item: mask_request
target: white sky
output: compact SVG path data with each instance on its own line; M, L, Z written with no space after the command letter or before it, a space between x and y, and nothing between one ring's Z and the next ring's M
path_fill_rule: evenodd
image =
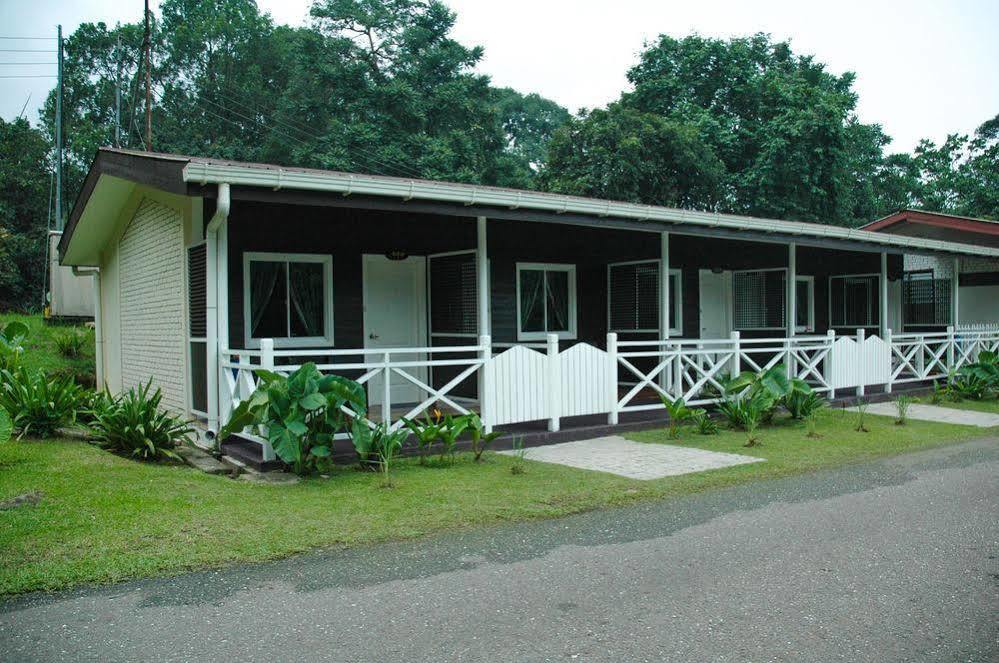
M544 95L573 110L603 105L616 98L626 85L625 72L635 61L644 41L665 33L678 37L695 31L707 36L726 37L764 31L779 39L790 39L796 53L812 54L836 73L856 71L861 121L880 123L894 140L892 150L911 150L922 136L941 141L949 132L967 133L999 112L999 7L997 0L912 0L894 3L875 0L816 3L799 0L757 0L749 2L646 0L445 0L459 15L454 37L466 45L483 45L486 53L479 71L492 76L494 83ZM54 36L56 23L62 23L66 35L84 21L126 22L140 19L143 0L0 0L0 36ZM32 120L55 79L0 78L0 117L16 118L30 93L26 114ZM310 0L257 0L262 9L271 13L277 23L304 24ZM55 53L0 52L0 62L55 62ZM0 65L0 76L56 72L53 65ZM0 40L0 49L53 48L54 41L32 42Z

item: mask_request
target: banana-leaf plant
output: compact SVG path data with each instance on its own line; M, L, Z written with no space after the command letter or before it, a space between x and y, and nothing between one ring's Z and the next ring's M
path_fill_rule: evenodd
M378 462L383 478L383 487L392 487L390 468L394 459L401 450L405 440L410 432L404 428L393 430L385 423L380 423L373 430L372 439L372 452Z
M279 459L291 466L295 473L302 475L310 473L331 456L334 436L348 427L348 422L366 416L366 397L363 387L357 382L341 376L321 374L313 363L307 363L286 377L270 371L259 371L260 384L251 396L238 405L228 423L219 433L219 438L223 439L248 427L254 427L267 438Z
M788 397L797 398L803 395L812 393L812 389L805 381L798 378L788 378L786 365L778 364L766 370L758 372L745 371L724 383L724 395L728 398L743 399L748 397L755 400L754 409L760 409L760 422L766 422L771 420L778 405L787 405Z
M694 418L699 412L703 412L703 410L688 407L682 397L672 400L660 394L660 398L667 410L669 416L668 427L668 436L673 439L678 439L680 436L680 428L686 422Z
M406 418L401 419L405 425L413 434L416 438L420 454L420 465L424 464L432 446L440 437L441 427L440 419L433 420L428 412L422 422Z
M483 454L486 449L501 433L497 430L486 434L484 424L478 414L473 412L466 417L471 437L471 448L475 462L480 462Z
M441 453L441 461L448 457L453 465L455 451L458 438L469 425L467 418L463 416L456 417L447 414L439 426L438 437L442 444Z

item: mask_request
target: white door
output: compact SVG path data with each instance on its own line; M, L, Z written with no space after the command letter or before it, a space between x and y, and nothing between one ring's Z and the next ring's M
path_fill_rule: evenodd
M421 348L427 346L426 309L426 260L422 257L411 257L401 260L391 260L381 255L363 255L364 348L368 349L389 348ZM425 392L403 377L393 372L390 387L391 404L417 403L425 397ZM383 400L383 377L379 375L369 381L369 405L381 404ZM423 382L427 380L427 368L404 367L400 368ZM425 354L393 354L392 361L412 361L425 358ZM369 361L381 361L382 355L374 353L367 355Z
M731 272L725 272L715 273L709 270L699 270L700 329L700 338L728 338L731 332L730 309Z

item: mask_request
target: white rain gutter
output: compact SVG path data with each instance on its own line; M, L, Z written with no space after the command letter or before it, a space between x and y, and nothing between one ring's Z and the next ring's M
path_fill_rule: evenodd
M470 206L491 206L574 214L722 228L865 242L882 245L977 256L999 257L999 249L944 241L895 235L826 225L652 206L502 188L333 172L312 172L208 163L192 161L183 168L183 181L204 184L229 183L233 185L341 193L346 196L353 194L454 203ZM662 228L649 228L658 232Z
M78 266L72 266L72 273L77 277L89 275L93 277L92 302L94 313L95 357L95 386L97 391L101 391L104 386L104 344L102 318L101 293L101 273L99 268L82 268Z
M226 182L219 182L216 209L206 228L206 367L208 430L213 437L219 429L219 381L220 371L218 357L220 337L227 339L227 321L219 315L220 300L225 298L227 279L221 278L219 266L227 269L226 256L219 256L219 230L227 223L231 207L230 183Z

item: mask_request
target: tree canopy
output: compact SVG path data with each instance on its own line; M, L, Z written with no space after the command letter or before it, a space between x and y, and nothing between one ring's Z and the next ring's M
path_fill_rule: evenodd
M859 224L908 206L999 219L999 114L970 136L952 135L938 145L926 139L910 154L885 154L889 139L880 126L857 119L853 73L835 75L812 56L793 53L790 45L761 34L724 40L693 35L682 38L662 36L646 46L628 76L631 88L605 107L572 113L540 95L495 86L476 69L484 50L453 39L455 16L440 0L313 0L308 27L279 26L251 0L164 0L152 22L153 150L241 160L529 188L637 202L847 225ZM142 149L144 129L143 23L118 24L84 23L66 39L63 111L65 209L71 205L98 146L115 144L115 95L121 89L121 146ZM21 121L0 123L0 306L22 308L39 305L53 154L55 90L44 102L39 129Z

